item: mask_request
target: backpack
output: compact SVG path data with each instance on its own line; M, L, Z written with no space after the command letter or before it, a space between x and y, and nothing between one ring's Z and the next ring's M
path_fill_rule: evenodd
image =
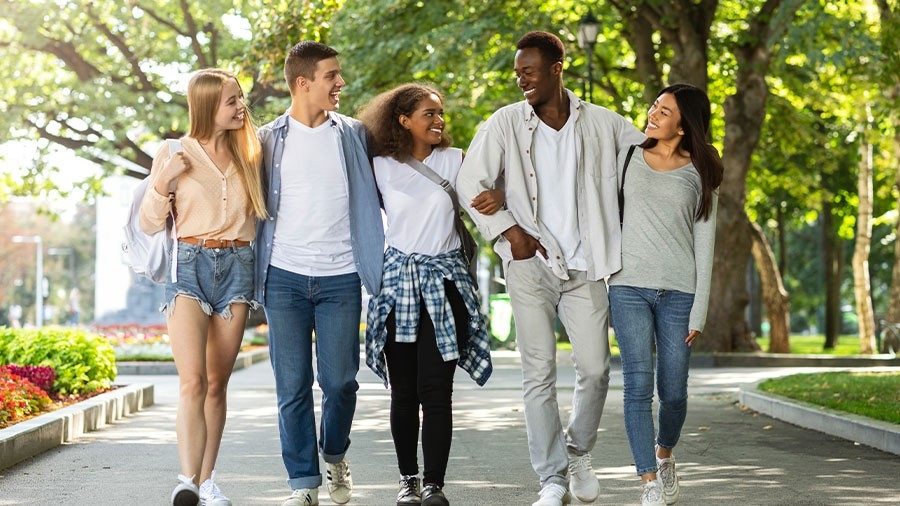
M174 204L170 209L165 228L153 234L147 234L140 228L140 209L151 177L147 177L138 184L133 193L133 198L124 227L125 239L122 246L128 264L134 273L145 277L156 283L163 284L167 282L167 273L171 270L172 282L176 281L176 262L171 260L175 258L176 236L174 213ZM177 139L167 139L170 155L181 151L181 142ZM169 190L170 201L174 201L174 190L178 180L174 180L171 184Z

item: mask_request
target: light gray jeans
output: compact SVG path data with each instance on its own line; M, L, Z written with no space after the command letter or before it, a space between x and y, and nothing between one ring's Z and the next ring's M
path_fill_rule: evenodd
M569 270L570 280L561 280L537 257L525 260L513 260L507 268L506 279L516 326L516 340L522 363L524 409L530 458L542 486L554 482L567 488L568 454L579 456L593 449L608 390L610 368L608 330L609 308L607 288L604 281L588 281L584 271ZM576 374L571 412L565 432L561 423L556 386L557 377L555 323L557 314L568 332Z

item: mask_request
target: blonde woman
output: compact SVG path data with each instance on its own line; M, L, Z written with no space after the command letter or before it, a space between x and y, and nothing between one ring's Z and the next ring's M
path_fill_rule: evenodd
M231 502L216 486L214 469L226 421L226 389L241 343L245 324L250 308L257 305L253 299L254 279L254 257L251 247L257 220L266 216L259 171L261 149L240 85L232 73L217 69L205 69L194 74L188 86L190 133L181 139L182 152L171 153L165 144L157 153L152 164L151 181L141 207L141 227L147 234L161 230L172 206L176 209L177 253L173 261L177 263L166 285L166 301L161 309L166 315L172 350L179 377L179 398L176 427L181 474L170 498L173 506L230 506Z

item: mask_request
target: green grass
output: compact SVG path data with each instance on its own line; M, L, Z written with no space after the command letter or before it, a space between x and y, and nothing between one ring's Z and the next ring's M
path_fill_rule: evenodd
M824 373L800 374L767 380L759 384L760 390L805 402L900 425L900 372L826 372Z
M791 350L791 354L810 354L847 355L855 355L859 354L859 338L855 335L846 335L838 337L836 345L834 349L828 350L824 350L825 336L818 333L818 335L791 335L789 339ZM764 336L756 339L763 352L767 352L769 348L769 336Z

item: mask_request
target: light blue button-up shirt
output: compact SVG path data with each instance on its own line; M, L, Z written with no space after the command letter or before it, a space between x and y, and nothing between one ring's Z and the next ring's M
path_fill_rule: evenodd
M363 125L358 121L334 112L329 112L329 120L335 129L341 145L340 155L342 165L346 173L349 194L351 243L355 266L365 288L372 295L378 294L381 288L382 270L384 255L384 235L377 190L367 151L366 136ZM272 249L280 199L282 161L289 123L289 112L259 129L258 136L262 144L264 165L262 174L266 195L267 218L258 224L255 248L256 258L255 299L265 305L265 287ZM290 219L303 219L303 217L290 217Z

